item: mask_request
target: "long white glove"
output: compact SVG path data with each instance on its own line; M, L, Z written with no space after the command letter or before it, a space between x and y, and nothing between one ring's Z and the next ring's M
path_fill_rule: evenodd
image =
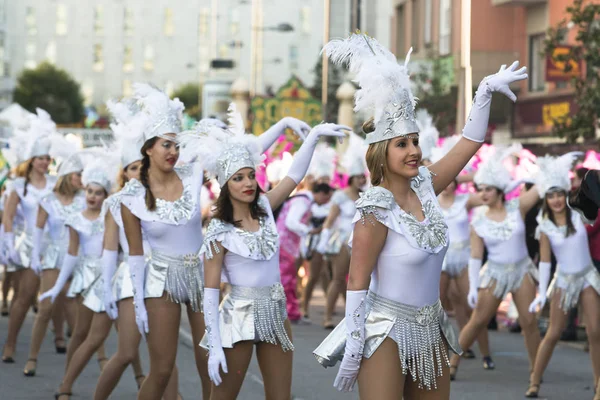
M498 72L483 79L476 92L472 108L465 126L461 135L470 140L481 143L485 140L485 136L487 131L492 97L492 92L501 92L514 102L516 101L516 96L509 87L511 83L522 80L527 79L526 66L517 70L519 62L515 61L508 69L503 64Z
M216 386L220 385L222 381L219 370L221 368L224 373L228 373L226 358L222 346L220 334L219 319L219 298L220 290L213 288L204 288L204 300L203 309L206 327L206 332L208 340L209 353L208 364L208 371L210 379Z
M21 264L20 257L16 250L14 232L5 232L3 238L3 245L2 245L6 260L12 262L16 264Z
M148 317L145 305L145 277L146 269L144 256L131 256L130 254L128 260L134 295L134 302L136 321L140 334L144 337L146 333L149 333Z
M74 270L77 263L78 258L77 256L73 256L67 253L63 261L57 280L52 288L40 295L39 300L40 302L49 297L52 304L55 300L60 293L69 278L72 274Z
M284 133L287 128L291 129L303 140L305 140L306 136L311 130L310 126L304 122L295 118L289 117L284 117L261 135L258 138L263 152L269 149L274 142Z
M468 300L468 304L472 309L476 307L478 297L479 281L479 275L482 264L482 260L470 258L468 264L469 287Z
M331 234L331 230L329 229L323 229L319 237L319 242L316 248L316 251L321 254L325 254L330 236Z
M547 294L548 286L550 279L551 263L547 262L539 262L539 280L538 293L536 297L532 302L529 307L529 313L536 313L538 306L540 310L544 307L547 300Z
M118 251L104 249L102 256L102 268L103 290L103 299L106 312L110 319L115 320L118 316L118 311L112 288L112 279L117 268Z
M346 336L346 343L344 355L337 375L334 382L334 386L340 391L348 392L353 390L359 371L362 358L365 341L365 322L366 318L365 313L366 290L354 291L348 290L346 293L346 310L345 314Z
M39 276L42 271L42 266L40 254L40 251L42 243L43 233L43 229L39 228L40 227L35 227L33 235L33 246L31 256L31 269Z
M294 158L287 175L298 184L302 181L307 171L313 155L316 146L320 137L325 136L343 138L348 136L342 131L351 131L351 128L341 125L329 123L324 123L316 126L311 130L300 149L295 153Z

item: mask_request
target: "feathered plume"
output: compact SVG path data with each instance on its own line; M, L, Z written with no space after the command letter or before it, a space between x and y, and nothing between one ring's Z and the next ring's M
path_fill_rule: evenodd
M424 109L417 110L416 116L417 124L419 128L419 145L422 151L422 159L426 159L431 161L434 149L436 148L439 137L439 132L434 124L432 116Z
M577 158L583 156L584 152L570 152L558 157L547 155L537 159L537 164L539 168L539 171L535 178L535 182L538 187L541 196L544 196L550 189L555 187L565 191L569 191L571 187L571 181L569 176L569 172Z
M475 184L480 185L482 184L496 187L506 192L513 191L509 189L513 186L513 183L511 173L505 164L505 162L511 155L518 155L522 149L521 145L517 143L510 146L502 148L496 147L494 153L490 157L480 164L479 168L474 177Z
M410 89L410 80L407 66L410 59L412 48L408 52L404 65L399 65L394 54L384 47L375 39L361 33L356 33L345 39L332 40L324 46L323 50L334 64L340 65L347 64L349 71L355 75L355 81L360 87L355 96L355 111L366 110L374 113L374 121L376 125L384 115L384 110L389 103L397 99L398 92L406 89L414 110L416 106L416 101Z
M307 173L311 175L316 179L324 177L332 178L335 172L337 154L334 148L324 142L319 142L316 147Z
M244 122L241 115L237 110L235 103L231 102L228 108L228 116L229 130L236 135L240 135L245 134L245 127Z
M116 179L120 167L119 158L119 154L106 147L95 147L82 150L79 154L84 167L82 174L82 183L86 186L91 183L95 183L100 185L105 188L108 193L111 193L113 185Z
M365 143L364 139L359 136L354 132L350 132L348 142L348 146L341 160L341 165L349 176L362 175L367 173L366 154L368 147Z
M182 128L182 121L184 106L182 102L177 98L172 100L162 91L148 84L142 83L133 83L133 89L134 93L133 98L139 108L139 112L135 113L142 119L144 126L143 130L144 136L144 141L148 140L154 137L169 133L179 133ZM118 115L123 115L127 111L121 110L116 110ZM130 107L124 103L123 107Z

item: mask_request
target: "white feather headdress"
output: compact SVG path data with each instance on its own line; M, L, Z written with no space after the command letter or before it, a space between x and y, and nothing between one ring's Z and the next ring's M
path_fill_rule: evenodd
M44 109L36 108L36 114L28 115L29 126L26 130L18 129L13 129L11 138L6 140L12 150L15 154L15 162L20 163L26 161L34 157L44 156L49 155L51 145L50 136L57 134L56 125L52 120L49 114Z
M569 172L577 158L584 154L581 152L570 152L558 157L548 155L538 158L536 163L539 168L539 171L536 176L535 181L536 184L541 197L544 197L550 190L554 188L568 192L571 187L571 181L569 176Z
M110 194L116 179L120 164L119 161L119 153L106 147L95 147L86 149L79 153L84 164L84 168L82 174L82 182L84 186L94 183L101 186Z
M501 190L505 193L509 193L515 189L515 183L518 182L513 180L510 172L504 164L504 161L513 154L517 154L521 151L522 147L520 144L514 144L509 147L500 148L496 148L494 154L491 155L490 158L481 163L474 177L474 183L477 185L486 185L495 187Z
M419 128L419 143L422 153L422 159L426 159L431 161L433 150L436 148L439 137L439 132L434 123L432 116L424 109L417 110L416 117L417 125Z
M326 177L332 179L334 175L336 167L336 162L337 154L334 148L325 142L319 142L316 147L308 170L308 174L313 176L315 180Z
M361 33L356 33L345 39L332 40L324 46L323 50L334 64L348 64L349 71L355 75L355 80L360 87L355 96L355 111L367 110L374 114L375 131L367 135L366 143L370 144L410 134L419 132L415 117L416 98L412 94L410 80L407 67L412 49L408 52L404 65L399 65L395 56L375 39Z
M118 102L111 100L107 101L107 107L113 118L113 121L110 126L116 138L116 149L121 157L121 167L125 168L134 162L142 159L141 149L144 143L144 130L148 121L147 115L141 112L141 105L133 99L124 99Z
M148 84L142 83L133 83L133 99L139 107L139 116L141 119L138 123L144 125L142 129L123 130L125 143L136 143L139 141L144 142L155 137L162 137L167 134L172 133L179 134L182 129L182 121L184 105L178 98L172 100L162 91ZM169 141L174 138L168 137Z
M79 153L81 149L80 143L68 139L64 136L60 134L55 134L50 136L50 140L51 144L49 152L50 156L59 163L57 174L60 177L76 172L82 172L84 166Z
M293 161L293 156L288 152L283 152L280 159L276 159L269 163L266 168L266 172L267 178L270 183L280 182L286 176Z
M229 120L229 126L226 130L215 125L197 124L192 130L181 133L179 140L188 156L196 157L202 164L204 168L211 176L216 178L222 188L234 173L244 168L250 168L255 169L263 163L264 157L261 151L261 147L257 136L250 134L246 134L243 120L234 103L231 103L228 110Z
M368 145L366 145L365 140L355 133L350 131L348 146L341 160L341 165L345 170L348 176L367 175L368 170L366 162L366 153L368 149Z

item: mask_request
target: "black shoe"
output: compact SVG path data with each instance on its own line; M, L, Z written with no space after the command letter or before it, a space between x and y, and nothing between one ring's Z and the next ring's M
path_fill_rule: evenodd
M476 358L475 353L470 349L468 349L464 351L462 355L462 358L468 359L472 359Z
M34 362L36 363L36 367L35 367L31 369L24 369L23 372L25 376L30 377L34 377L36 374L37 360L38 359L28 359L28 362Z
M483 368L486 370L494 370L495 368L495 364L491 357L490 356L486 356L484 357L483 358Z
M526 398L538 398L540 387L540 385L538 384L530 384L530 385L525 395Z
M493 317L488 324L487 328L488 330L492 330L496 331L498 327L496 317Z
M3 355L2 358L2 362L5 363L14 363L15 361L13 357L11 356L7 356ZM5 345L3 349L3 353L4 353L6 345Z
M69 399L72 395L72 393L70 392L63 392L59 393L55 393L55 400L59 400L61 396L69 396Z
M579 214L586 223L591 224L597 219L598 213L598 209L600 206L600 185L598 171L594 170L590 170L585 175L580 187L575 191L570 194L567 198L567 203L570 208Z
M55 347L57 355L58 354L65 354L67 350L66 346L60 346L59 347L58 342L62 342L65 343L65 340L56 338L54 342L55 342Z

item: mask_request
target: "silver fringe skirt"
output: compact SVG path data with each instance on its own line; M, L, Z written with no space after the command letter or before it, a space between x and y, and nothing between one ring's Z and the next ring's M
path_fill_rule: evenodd
M351 232L352 231L343 231L336 228L331 234L327 242L327 245L325 253L327 255L336 255L340 253L342 248L345 246L349 249L348 242Z
M33 248L33 241L32 236L24 232L15 240L15 249L19 256L19 261L15 265L17 269L30 268L31 264L31 256Z
M102 268L101 257L89 257L82 257L78 260L78 264L74 270L69 290L67 294L68 297L75 297L79 294L83 296L85 301L86 296L90 296L89 293L93 291L94 284L101 278ZM95 306L90 302L94 300L90 298L87 303L91 306ZM100 302L103 303L103 296L100 294ZM100 285L100 291L102 290L101 283Z
M83 300L83 305L94 312L97 313L105 312L104 299L104 287L102 274L100 274L89 287L82 292Z
M365 339L363 357L370 358L388 336L397 343L399 356L404 376L409 373L414 381L419 381L419 387L431 390L436 388L436 378L442 376L443 366L449 366L449 359L444 342L444 338L452 351L458 354L462 354L458 341L458 336L443 309L439 300L434 304L421 307L410 306L384 298L374 293L368 292L366 308ZM346 330L345 321L343 320L318 347L313 353L319 363L325 367L330 367L342 360L344 354L346 341Z
M49 243L42 255L41 265L43 270L59 269L62 265L65 256L67 252L69 243L68 238L65 240L53 241Z
M560 307L566 314L573 308L577 306L580 295L584 288L591 286L600 295L600 274L596 269L592 263L577 274L570 274L562 273L559 268L548 288L547 297L551 299L554 294L560 294Z
M232 349L235 343L243 341L265 342L276 345L280 344L284 352L295 349L286 331L284 324L287 318L285 293L282 285L278 283L271 286L254 288L252 287L232 286L231 291L221 302L219 316L219 324L222 347ZM208 349L208 338L206 334L199 345Z
M202 308L203 280L203 273L201 260L198 254L189 254L178 256L167 255L153 250L151 258L148 264L146 276L145 298L158 298L163 296L163 292L166 292L171 300L177 303L189 303L195 312L201 312Z
M117 302L121 300L133 297L133 285L131 280L129 264L127 262L126 257L120 264L115 273L112 280L112 285L111 285L114 298Z
M461 275L462 271L467 267L470 256L470 241L462 241L464 242L450 243L450 244L445 256L442 267L442 271L448 274L452 278L456 278Z
M493 294L497 299L502 299L509 293L515 291L520 288L524 277L528 275L536 281L538 280L538 271L528 256L523 259L515 263L505 264L498 263L488 260L480 272L480 289L492 287L495 283Z

